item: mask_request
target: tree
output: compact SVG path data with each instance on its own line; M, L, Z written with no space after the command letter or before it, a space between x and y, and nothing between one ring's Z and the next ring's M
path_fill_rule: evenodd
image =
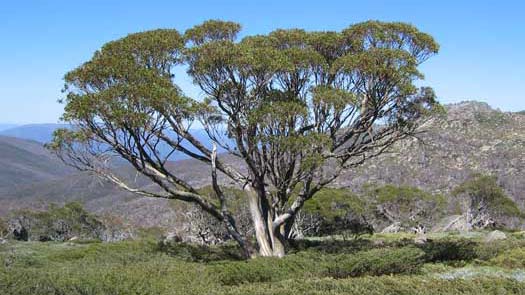
M503 220L508 220L511 218L523 218L523 214L513 200L507 196L502 188L499 184L495 176L478 174L474 174L468 179L453 190L452 194L459 200L465 218L467 230L488 228L505 225Z
M277 30L265 35L249 36L236 40L241 25L231 22L211 20L187 30L183 36L173 29L156 30L133 34L105 45L86 63L65 75L64 120L77 126L72 130L58 130L50 147L66 162L80 169L95 172L126 190L148 197L175 199L193 203L225 225L229 233L240 245L246 256L254 253L250 240L240 234L218 180L219 176L227 178L243 190L248 201L259 253L263 256L283 256L295 216L305 202L330 183L344 170L358 165L384 151L395 142L414 134L423 117L435 111L438 106L431 88L417 88L413 82L424 77L418 70L418 66L438 51L438 46L430 36L407 24L372 21L356 24L340 32L309 32L299 29ZM169 168L167 163L173 153L181 153L209 165L215 198L203 195ZM125 181L108 164L114 155L120 156L160 188L162 193L142 190ZM206 96L202 101L188 97L174 82L174 69L178 67L185 67L189 76ZM227 163L222 155L217 155L216 145L220 146L229 154L241 159L247 168L245 173ZM200 122L214 145L210 146L196 138L189 130L194 122Z
M380 186L372 184L365 185L364 194L374 218L375 223L388 228L395 228L401 230L409 230L418 233L425 233L427 229L434 225L436 221L443 217L445 213L446 199L443 195L429 193L421 190L415 187L387 185Z

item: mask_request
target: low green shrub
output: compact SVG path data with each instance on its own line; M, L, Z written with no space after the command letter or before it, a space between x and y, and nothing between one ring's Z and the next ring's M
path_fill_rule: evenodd
M364 217L365 211L365 202L358 196L349 190L345 189L325 188L317 193L304 204L303 211L296 217L296 224L301 230L303 236L318 236L343 235L355 238L365 234L373 234L374 230L372 225L368 223Z
M265 257L261 257L245 261L230 261L218 263L211 265L208 270L212 275L216 276L218 281L224 285L235 285L247 283L273 282L292 278L318 276L326 270L326 265L321 261L324 257L317 257L317 259L306 253L300 254L292 254L281 258Z
M49 241L88 240L100 240L108 242L114 242L129 239L134 236L133 229L126 225L123 219L110 214L95 215L85 210L80 202L71 202L65 204L61 207L54 204L49 204L47 210L38 210L36 211L28 209L16 210L10 213L8 221L9 226L7 236L16 240L25 241L37 241L44 242ZM2 237L2 227L0 223L0 237Z
M328 238L321 240L293 240L289 242L290 247L290 251L293 253L303 251L312 251L324 254L342 254L340 253L349 254L354 253L368 249L374 248L372 241L368 239L357 239L345 240Z
M452 280L430 279L425 277L411 276L383 276L381 277L371 277L353 278L336 280L328 278L313 280L304 280L300 279L288 281L283 281L275 283L243 285L232 287L222 292L217 292L217 294L241 294L264 295L276 294L285 295L297 295L301 294L318 295L330 294L335 295L391 295L406 294L429 295L461 294L466 295L495 294L525 294L525 283L516 281L511 279L495 278L483 278L468 280Z
M474 214L473 218L475 219L477 214L488 214L494 222L493 227L504 228L506 227L505 221L510 217L521 219L525 218L525 214L520 209L513 199L506 194L503 188L499 185L497 177L490 175L476 174L455 188L452 192L452 196L458 200L462 199L467 200L470 208ZM475 228L478 225L474 224ZM487 204L485 206L481 204Z
M488 261L507 251L511 250L516 248L525 247L525 240L521 240L509 238L510 239L493 241L489 243L484 243L486 242L479 243L475 249L477 259L484 261Z
M373 276L377 276L389 274L406 274L418 272L424 263L423 259L425 254L423 251L414 247L408 247L397 249L376 249L364 252L360 252L353 255L342 255L334 257L332 262L328 268L326 275L331 277L338 278L352 277L368 275Z
M316 242L282 258L259 258L243 261L229 259L227 253L235 251L233 246L219 247L198 247L181 244L174 248L160 250L155 240L128 241L112 243L93 242L89 243L27 242L12 241L0 246L0 295L20 294L65 294L70 295L91 294L268 294L419 294L423 295L446 294L525 294L525 282L490 276L467 277L463 279L451 279L434 276L438 272L458 270L449 264L424 263L426 259L450 259L455 256L446 253L455 247L474 248L476 254L489 245L483 243L471 245L462 240L449 239L432 241L434 247L407 245L407 241L396 243L393 236L388 242L378 245L376 249L365 250L368 244L335 244L330 240L328 244L342 252L333 254L326 251L324 241ZM517 247L521 241L510 239L490 243L490 247L497 244L497 250L488 251L500 255L484 262L494 264L496 269L521 267L525 247ZM355 246L352 250L345 252L344 245ZM469 267L475 270L480 266L473 263ZM455 257L465 259L466 253Z
M312 251L298 254L291 254L282 258L258 258L246 261L239 261L235 262L227 261L211 265L209 269L210 273L215 275L220 283L224 285L236 285L246 283L272 282L296 278L330 277L339 278L362 276L378 276L388 274L404 274L417 273L423 265L424 252L414 247L408 247L399 249L377 249L351 254L329 255L316 253Z
M225 260L242 260L241 252L238 246L233 244L216 245L212 246L201 245L178 242L168 242L162 241L157 244L157 250L182 260L190 262L205 262Z
M515 248L510 250L506 251L495 257L490 260L491 265L494 265L509 268L525 268L525 248Z
M425 253L424 260L427 262L456 262L461 261L466 262L471 261L477 257L476 248L477 244L476 242L464 239L443 239L441 240L434 240L419 246Z

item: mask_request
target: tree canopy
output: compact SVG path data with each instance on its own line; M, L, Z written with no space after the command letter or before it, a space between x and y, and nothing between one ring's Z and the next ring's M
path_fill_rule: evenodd
M226 225L230 234L248 254L253 252L249 238L240 235L219 182L219 176L227 178L245 191L250 207L259 254L282 256L296 215L306 201L339 176L342 171L357 165L381 153L398 140L414 135L424 118L440 109L430 87L417 88L414 82L424 77L417 67L438 51L438 46L431 36L408 24L371 21L355 24L340 32L310 32L300 29L279 29L265 35L236 37L241 28L239 24L211 19L182 33L172 29L155 30L132 34L106 44L88 61L65 75L64 121L74 124L76 129L56 131L54 142L50 146L67 162L80 169L95 172L125 189L144 196L177 199L194 203ZM173 153L181 153L209 165L215 198L206 197L166 165ZM124 159L161 189L162 193L137 188L114 173L108 159L116 155ZM173 82L176 67L184 67L192 81L205 95L204 99L189 97ZM208 146L193 135L189 128L198 121L214 144ZM243 162L246 169L239 169L226 162L222 154L217 155L216 145ZM170 152L161 152L161 147L168 147Z

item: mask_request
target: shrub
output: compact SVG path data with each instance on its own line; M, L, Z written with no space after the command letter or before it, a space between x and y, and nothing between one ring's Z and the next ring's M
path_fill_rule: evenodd
M368 206L371 208L369 210L377 223L382 226L391 224L393 222L399 222L403 230L408 230L414 227L429 227L444 215L446 204L446 199L443 195L429 193L415 187L390 185L378 186L374 184L368 184L363 187L365 199L369 200Z
M490 260L491 264L503 267L510 268L525 268L525 248L516 248L504 252Z
M365 203L356 195L349 190L332 188L322 190L304 204L304 208L296 218L296 223L299 230L304 236L323 236L340 234L345 235L351 234L355 237L364 234L373 234L373 227L368 223L364 217L365 211Z
M61 207L54 205L50 205L48 211L37 211L23 210L15 212L9 222L11 230L15 239L21 240L48 241L64 241L76 236L80 238L94 239L99 237L104 227L102 223L93 215L84 210L80 203L75 202L68 203Z
M272 258L262 257L246 261L228 261L212 264L208 270L210 274L216 276L218 281L224 285L236 285L250 283L274 282L298 278L331 277L338 278L362 276L368 275L377 276L388 274L408 274L418 272L423 264L424 252L414 247L407 247L399 249L378 249L361 252L354 254L324 255L314 252L306 252L288 255L283 258Z
M447 280L418 273L426 253L413 246L399 246L389 242L380 249L360 251L356 248L345 254L329 254L321 250L324 244L319 242L298 253L288 255L281 259L273 258L258 258L247 261L226 260L203 263L186 262L176 255L171 256L159 251L158 246L153 240L110 243L93 242L81 244L49 242L45 243L31 242L27 243L15 242L0 247L0 295L19 294L66 294L70 295L91 294L250 294L419 294L423 295L452 294L523 294L525 283L503 278L479 277L468 279ZM500 257L490 261L496 264L507 267L516 267L522 258L524 245L520 251L514 250L520 244L513 240L504 240L498 249L507 249ZM209 247L198 249L219 253L228 252L230 248ZM335 265L338 269L337 276L329 273ZM359 277L333 279L351 275ZM508 256L513 260L500 260ZM343 243L338 245L352 245L352 243ZM208 257L219 254L200 255ZM382 274L403 274L393 276Z
M318 280L305 280L299 279L268 284L256 284L233 287L223 293L226 294L242 294L265 295L275 294L290 295L308 294L315 295L329 294L336 295L360 295L407 294L430 295L458 294L469 295L492 294L522 294L525 289L525 284L512 279L494 278L487 278L468 280L451 280L431 279L423 277L411 276L384 276L382 277L367 277L336 280L327 278Z
M8 234L9 230L7 222L2 218L0 216L0 238L5 238Z
M476 249L477 244L472 241L460 239L457 240L453 239L445 239L439 240L432 241L420 246L421 249L426 253L424 258L426 262L433 262L470 261L477 258L477 254Z
M327 238L329 239L317 240L310 240L306 239L296 240L291 240L289 244L291 252L305 251L305 250L317 252L320 254L339 254L343 253L347 254L354 253L364 250L373 248L374 246L370 239L359 239L347 240L335 239Z
M323 257L314 256L310 253L303 253L301 254L291 254L283 258L267 257L261 257L245 261L240 261L234 262L230 261L213 264L209 269L210 273L216 276L218 281L224 285L236 285L246 283L251 283L270 282L300 277L304 277L317 276L323 273L326 268L326 264L322 263Z
M79 239L89 240L118 241L130 238L133 235L131 229L125 227L123 222L109 215L101 216L97 216L86 211L80 203L76 202L67 203L62 207L51 204L46 211L41 211L21 210L13 212L9 221L9 230L15 240L30 241L65 241L75 237Z
M173 241L160 241L157 245L157 250L182 260L190 262L205 262L225 260L242 260L241 252L236 244L207 245L191 244Z
M505 239L507 240L501 240L495 241L488 243L479 243L475 249L476 254L476 258L483 261L488 261L497 256L503 253L511 250L516 248L525 247L525 240Z
M353 255L345 255L337 256L328 270L327 275L336 278L353 277L367 275L376 276L388 274L405 274L418 272L423 264L424 252L414 247L407 247L398 249L376 249L364 252L360 252Z
M475 228L484 228L488 226L486 225L499 227L506 226L505 222L510 218L517 218L522 220L525 216L513 200L505 194L503 188L499 185L495 176L476 174L453 190L452 195L464 203L465 210L469 211L470 220L466 221Z

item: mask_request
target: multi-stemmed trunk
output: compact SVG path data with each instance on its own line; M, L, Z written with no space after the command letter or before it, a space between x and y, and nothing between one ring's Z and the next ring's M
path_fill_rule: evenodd
M248 198L249 208L255 232L258 248L258 255L265 256L284 257L288 234L288 228L292 228L285 223L279 224L275 222L275 212L260 194L262 194L252 190L246 190Z
M288 219L286 222L276 222L276 216L275 209L270 206L262 194L251 188L245 190L245 194L248 202L251 220L254 230L256 241L256 247L252 242L251 237L244 237L239 230L235 221L231 215L223 213L222 221L231 237L235 240L241 249L243 257L247 259L258 256L271 257L284 257L286 250L286 244L292 230L293 218Z

